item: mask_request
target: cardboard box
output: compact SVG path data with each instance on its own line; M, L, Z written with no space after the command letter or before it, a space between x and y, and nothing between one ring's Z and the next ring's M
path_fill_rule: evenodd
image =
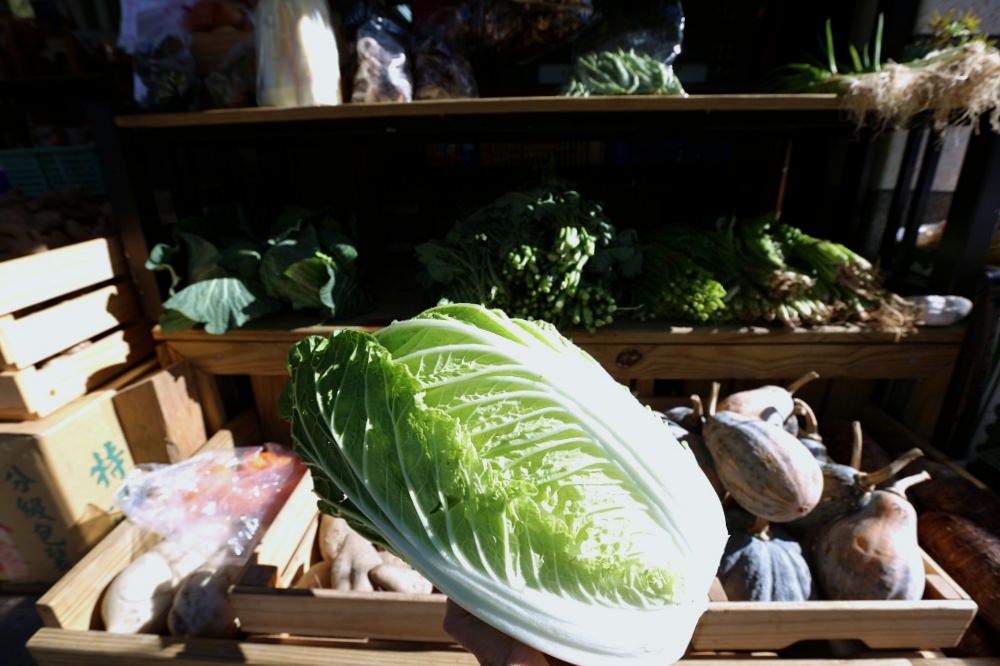
M54 582L110 531L120 516L113 507L116 490L134 464L115 411L113 389L99 391L83 397L43 419L20 423L0 423L0 581L41 583Z

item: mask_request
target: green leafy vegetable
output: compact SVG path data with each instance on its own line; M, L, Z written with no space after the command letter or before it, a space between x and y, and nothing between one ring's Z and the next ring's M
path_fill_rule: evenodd
M562 328L582 326L592 330L610 323L618 305L614 294L617 278L635 276L641 267L641 254L635 247L635 233L631 231L617 232L598 205L585 199L563 182L553 181L540 187L506 194L459 222L444 239L423 244L416 249L432 281L440 285L443 302L472 302L502 309L514 316L548 321Z
M659 664L678 659L688 644L727 538L721 505L690 451L675 441L664 424L588 356L548 325L515 319L474 305L449 305L391 325L375 336L347 330L297 343L289 354L290 381L282 400L283 413L290 418L296 450L312 470L322 510L346 517L355 528L399 553L456 602L500 630L551 655L579 664Z
M577 60L573 75L564 94L569 96L657 94L662 95L685 95L685 91L673 71L672 66L644 53L637 53L634 49L613 51L602 51L586 54Z
M153 248L146 263L147 269L166 271L170 276L170 296L165 303L160 325L165 332L173 332L203 325L208 333L220 334L288 305L295 309L315 309L328 318L352 313L363 307L356 277L357 251L333 218L296 208L287 208L275 222L271 236L266 242L254 241L242 216L223 209L209 212L205 217L181 222L176 231L177 245L158 244Z

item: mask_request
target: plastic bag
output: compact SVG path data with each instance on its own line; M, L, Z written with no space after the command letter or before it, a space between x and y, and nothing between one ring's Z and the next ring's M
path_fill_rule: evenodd
M410 41L409 26L406 17L379 2L359 2L353 10L351 21L358 24L354 36L352 103L394 102L408 102L413 100L413 85L409 58L407 52Z
M527 58L541 55L569 41L590 24L595 17L593 0L470 0L466 4L470 29L470 36L474 46L509 57Z
M685 23L682 6L680 0L638 0L624 5L615 3L604 8L601 24L591 33L581 40L578 50L582 52L628 50L650 57L669 66L681 52Z
M207 103L210 108L236 108L253 106L255 102L256 82L256 54L253 36L248 33L225 57L219 66L205 76L204 86Z
M133 56L133 96L138 105L147 110L182 110L191 108L197 98L199 83L194 60L191 53L191 36L185 21L186 9L196 0L123 0L119 45Z
M414 48L414 99L442 99L478 97L478 90L472 66L466 55L465 48L467 32L459 10L453 7L442 7L416 21L416 44Z
M260 0L256 12L257 76L257 97L259 105L285 107L327 105L337 105L343 102L341 83L339 52L326 0Z
M238 448L232 451L207 452L173 465L150 464L137 466L126 478L116 496L116 504L127 517L143 528L156 533L185 550L199 554L206 560L226 562L243 562L249 554L263 526L268 524L303 471L297 457L284 451L277 444L263 447Z
M627 10L619 6L609 7L600 26L580 42L577 49L580 53L573 68L573 76L563 92L569 96L654 94L665 95L687 95L673 70L672 63L681 50L684 26L684 17L679 0L647 0L628 5Z

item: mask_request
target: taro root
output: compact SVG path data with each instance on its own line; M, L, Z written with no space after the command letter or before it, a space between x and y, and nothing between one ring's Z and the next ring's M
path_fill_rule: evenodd
M720 583L731 601L802 601L815 597L813 579L799 543L779 527L771 526L762 519L757 519L741 511L726 511L727 523L732 533L723 556L718 573Z
M919 542L957 583L971 596L978 606L978 618L983 619L995 632L1000 632L1000 539L961 516L938 512L928 512L919 517Z
M715 468L724 487L742 507L753 514L771 522L788 522L808 514L817 504L821 496L823 480L820 465L795 437L772 423L730 412L721 412L708 417L703 429L705 443L715 463Z
M887 489L874 491L868 503L859 510L832 523L818 536L815 549L815 571L821 587L830 600L917 600L922 598L925 585L925 571L920 549L917 542L917 516L912 506L905 498L906 489L929 478L925 472L898 481Z
M925 460L919 463L920 468L929 472L933 479L910 490L909 494L922 511L940 511L964 517L1000 538L1000 501L990 492L976 485L953 469L941 463Z
M794 394L805 385L819 377L818 373L810 372L796 380L786 388L774 385L766 385L755 389L733 393L718 403L718 410L732 412L746 416L757 418L782 426L792 418L795 409Z

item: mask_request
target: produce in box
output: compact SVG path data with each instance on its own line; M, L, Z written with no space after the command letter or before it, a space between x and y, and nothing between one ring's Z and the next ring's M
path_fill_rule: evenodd
M399 554L456 603L499 630L547 654L579 664L661 664L681 657L707 601L707 593L727 537L720 502L689 451L672 439L666 426L593 360L548 325L521 320L475 305L440 306L371 335L347 330L297 343L289 355L290 381L281 404L291 422L296 449L311 469L323 511L345 517L355 530Z

